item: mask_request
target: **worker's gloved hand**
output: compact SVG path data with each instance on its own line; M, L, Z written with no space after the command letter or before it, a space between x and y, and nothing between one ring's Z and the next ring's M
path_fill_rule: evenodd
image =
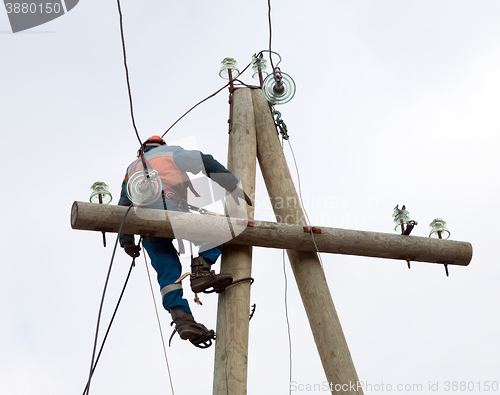
M123 247L126 253L133 258L139 257L140 255L139 251L141 250L140 246L139 245L135 245L133 242L128 242L124 244Z
M237 205L239 205L239 198L244 199L249 206L252 206L252 201L242 188L238 187L236 187L231 193L231 195L234 199Z

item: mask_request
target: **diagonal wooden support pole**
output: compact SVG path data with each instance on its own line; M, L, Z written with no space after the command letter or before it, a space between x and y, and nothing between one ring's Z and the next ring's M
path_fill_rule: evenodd
M246 281L233 286L228 287L223 293L219 294L217 318L214 372L213 395L247 394L247 374L248 352L250 296L250 283ZM228 168L241 182L241 186L250 197L255 196L256 158L256 139L254 114L250 89L246 88L236 90L233 95L232 126L229 138L228 161ZM225 244L221 261L221 273L230 273L234 280L250 277L252 264L252 245L235 245ZM253 219L254 209L243 201L237 206L232 198L225 200L230 213L240 212L239 217Z
M317 253L313 252L302 252L288 249L287 252L306 312L326 376L333 394L362 394L362 388L355 392L341 390L336 392L335 388L345 388L345 385L357 384L358 378L329 290ZM259 163L274 211L277 218L289 218L289 222L307 225L303 219L304 215L278 138L274 121L270 112L268 103L260 90L253 90L252 95L255 114L257 137L257 151Z

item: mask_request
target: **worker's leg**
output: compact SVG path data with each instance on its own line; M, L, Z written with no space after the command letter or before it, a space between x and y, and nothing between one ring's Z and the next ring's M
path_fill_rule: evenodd
M183 299L183 291L179 284L173 284L181 275L182 267L177 252L172 243L171 239L155 237L150 237L148 241L143 239L143 246L150 256L152 265L156 271L162 294L162 301L164 308L170 312L177 331L182 339L188 340L194 345L201 348L206 348L210 346L215 338L215 334L213 330L209 330L203 325L195 321L191 313L187 300Z
M172 243L172 239L156 237L149 237L149 242L143 239L143 246L150 257L152 265L157 273L157 277L163 297L162 302L165 309L169 310L173 308L191 313L187 300L183 298L183 291L180 284L173 284L181 275L182 267L176 250Z
M194 293L203 292L209 293L214 291L218 293L222 292L225 288L231 284L233 279L231 275L222 273L217 275L211 270L211 267L222 253L222 248L219 246L200 252L199 256L193 259L191 263L191 288Z
M215 263L221 254L222 252L222 247L218 246L208 250L200 252L199 255L207 259L212 263Z

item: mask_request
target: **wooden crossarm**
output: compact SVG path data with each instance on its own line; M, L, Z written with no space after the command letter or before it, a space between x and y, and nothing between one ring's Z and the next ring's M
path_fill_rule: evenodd
M160 210L132 209L129 213L123 227L123 233L206 241L215 242L226 242L230 228L238 235L226 243L233 244L314 252L318 250L320 252L436 263L444 263L465 266L469 264L472 258L472 247L470 243L462 241L445 240L423 237L315 226L315 231L301 225L262 221L245 221L240 219ZM82 202L74 202L71 213L71 225L73 229L113 232L117 233L127 208L123 206L106 205Z

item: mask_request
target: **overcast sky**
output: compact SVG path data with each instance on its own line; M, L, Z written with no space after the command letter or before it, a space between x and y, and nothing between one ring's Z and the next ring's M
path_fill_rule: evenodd
M417 225L412 234L427 237L430 223L437 216L447 221L452 239L472 242L475 254L469 267L451 266L448 279L441 264L413 263L410 271L404 261L321 254L330 290L361 382L372 387L365 394L383 393L381 385L421 385L421 394L453 394L452 382L464 382L477 394L494 381L500 383L499 259L497 254L500 127L500 3L496 1L433 0L317 1L273 0L273 49L282 55L281 69L295 80L298 89L293 101L278 108L287 125L297 161L305 206L313 225L393 233L393 206L405 204ZM102 248L101 233L71 230L69 216L73 201L88 201L91 186L96 180L108 183L116 205L126 167L134 158L139 145L130 121L116 1L83 0L66 15L24 32L12 34L6 12L0 11L0 127L4 157L1 175L2 260L0 266L0 394L15 395L82 394L88 374L98 307L116 235L107 234L108 248ZM256 52L268 48L267 1L170 2L122 0L122 10L136 120L141 138L163 133L188 108L226 84L218 75L221 59L231 56L244 68ZM140 255L92 383L91 394L171 393L144 261ZM248 394L289 394L289 346L284 304L285 284L282 250L254 249L252 300L258 307L250 324ZM166 135L168 142L186 141L227 164L227 89L192 112ZM286 261L294 393L326 381L291 269ZM214 349L200 350L176 337L167 351L175 394L210 394L212 389ZM116 257L102 323L108 322L131 261L121 249ZM215 329L217 296L206 295L200 308L191 302L195 319ZM257 184L256 219L274 220L265 188L259 173ZM160 310L165 338L170 336L170 315ZM297 174L288 145L284 146L289 165L297 186ZM249 71L240 79L254 85ZM184 271L189 270L189 257L183 257ZM157 284L153 282L156 300L160 299ZM185 282L186 298L194 298Z

